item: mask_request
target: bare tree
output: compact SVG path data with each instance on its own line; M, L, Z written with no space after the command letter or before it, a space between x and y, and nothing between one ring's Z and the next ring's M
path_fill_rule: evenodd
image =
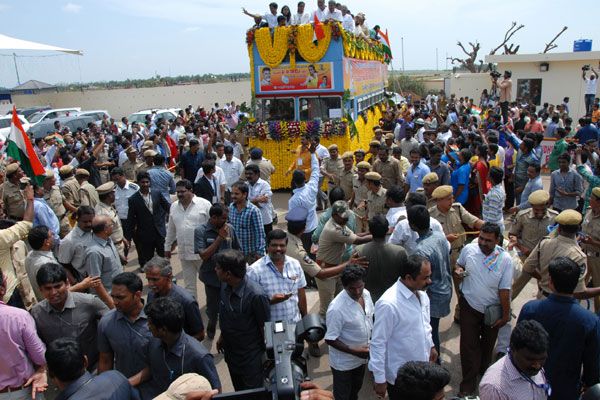
M564 26L560 32L548 43L547 43L543 53L546 53L551 50L557 47L559 46L554 43L558 37L564 33L568 28L567 26Z
M452 62L452 64L456 63L460 63L462 67L473 73L477 72L477 68L475 62L477 58L477 55L481 47L479 42L475 40L475 43L469 42L469 44L471 47L471 51L467 51L462 43L460 41L456 43L468 57L464 58L450 57L447 58Z
M516 54L518 51L520 47L520 45L516 45L513 50L513 48L514 44L510 44L510 46L504 45L504 53L502 54L509 55Z
M499 49L504 47L515 33L525 27L522 24L517 26L517 22L512 22L511 27L506 31L504 39L502 43L495 48L488 54L493 55L499 50ZM518 45L517 48L514 53L507 53L510 54L515 54L518 49Z

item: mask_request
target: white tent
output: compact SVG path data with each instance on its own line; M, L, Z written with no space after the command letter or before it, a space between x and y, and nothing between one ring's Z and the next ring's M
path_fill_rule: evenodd
M83 55L82 51L78 50L73 50L29 41L19 39L0 34L0 50L28 50L51 51L56 51L63 52L71 54L79 55Z

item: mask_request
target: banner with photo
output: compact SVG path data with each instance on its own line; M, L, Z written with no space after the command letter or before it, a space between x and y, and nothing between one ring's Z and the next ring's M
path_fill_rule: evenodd
M271 68L267 66L260 66L258 71L259 85L259 92L281 92L305 90L318 91L332 90L334 86L333 77L333 66L331 62L321 62L323 63L305 64L296 64L295 68L291 68L289 64L282 64L275 68Z

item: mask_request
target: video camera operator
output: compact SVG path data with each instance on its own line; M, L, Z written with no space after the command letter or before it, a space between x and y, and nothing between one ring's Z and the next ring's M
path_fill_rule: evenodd
M508 123L508 118L509 104L511 100L512 96L512 79L511 81L512 72L508 70L504 72L502 81L498 83L498 78L500 77L500 73L494 70L490 74L492 81L492 93L496 93L499 88L499 102L501 109L502 121L503 125Z
M585 93L584 98L585 104L586 116L591 116L592 111L592 107L596 95L598 79L599 74L592 66L588 65L584 65L582 68L582 78L585 82ZM591 70L592 72L589 77L590 78L586 77L586 72ZM600 62L599 67L600 69Z

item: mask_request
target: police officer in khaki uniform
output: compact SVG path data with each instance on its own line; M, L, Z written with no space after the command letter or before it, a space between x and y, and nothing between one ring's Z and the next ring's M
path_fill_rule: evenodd
M340 173L339 184L340 188L344 191L344 200L349 201L352 196L353 185L353 181L356 171L353 165L354 161L354 156L352 152L348 151L342 155L343 167L342 171Z
M589 202L590 207L583 221L582 228L584 235L581 239L582 249L587 254L587 264L593 281L594 287L600 286L600 187L594 187ZM600 311L600 299L595 296L594 303L596 312Z
M331 190L339 185L340 177L342 171L344 167L343 161L339 156L339 152L337 144L333 144L328 147L330 157L323 160L321 164L321 171L324 176L328 178L327 186L328 190L327 193L330 194Z
M72 207L77 208L80 206L81 201L79 192L80 186L74 175L74 169L71 165L67 165L60 168L59 171L60 176L63 181L61 188L61 191L65 199Z
M397 144L394 143L394 134L391 132L387 132L389 133L386 133L384 138L385 140L385 145L390 149L397 147Z
M367 211L367 217L365 218L366 222L374 216L377 215L384 215L387 213L386 202L386 189L382 187L381 182L382 177L379 173L371 171L365 174L365 179L367 182L367 188L368 188L366 205Z
M122 168L125 176L128 181L132 182L136 182L138 170L138 168L142 166L143 162L137 159L137 151L133 146L129 146L126 150L127 160L123 163Z
M548 226L553 225L555 218L559 213L548 208L549 193L544 190L537 190L529 195L528 200L532 207L528 209L522 210L517 214L509 232L509 246L514 246L519 250L521 261L524 262L531 252L531 251L539 242L544 237L548 235Z
M355 164L357 164L363 161L365 161L366 151L362 149L358 149L354 151L354 154Z
M373 164L373 171L381 175L381 181L383 188L388 189L392 186L397 185L403 187L405 181L399 161L389 155L390 149L385 145L381 145L378 150L378 157Z
M104 183L108 182L109 178L109 171L110 167L114 166L114 162L110 161L108 151L108 145L104 145L98 154L97 159L95 163L95 167L98 168L101 182Z
M349 203L352 210L357 216L357 233L366 232L368 227L366 219L366 209L368 190L367 182L365 178L366 173L370 172L371 166L367 161L359 161L356 166L357 171L353 178L353 191Z
M367 155L366 156L366 161L368 161L372 166L375 161L376 161L378 154L379 148L381 147L381 143L377 140L372 140L369 145L369 151Z
M432 194L435 189L439 186L439 179L438 175L434 172L430 172L423 177L422 181L423 187L423 191L426 196L427 200L427 204L426 205L429 210L437 204L436 200L432 198Z
M154 166L154 157L158 154L155 150L151 149L146 149L143 154L144 156L145 162L141 164L140 165L137 169L137 173L146 172L152 167Z
M43 184L44 192L44 198L59 220L60 228L60 233L59 235L62 240L70 231L71 227L69 221L69 212L76 212L76 208L73 207L66 201L64 196L59 188L56 184L56 181L54 173L51 169L47 169L45 175ZM66 209L68 204L72 208Z
M89 206L93 208L100 202L96 188L88 182L90 176L89 172L85 169L77 169L75 173L75 177L80 185L80 205L84 205Z
M3 190L2 199L6 216L11 220L22 221L25 209L25 201L22 193L20 189L20 180L25 176L24 171L20 168L19 164L16 162L9 164L6 168L6 178L3 184Z
M431 217L436 219L442 226L446 239L451 243L450 264L451 269L454 270L459 255L467 239L463 224L468 226L473 229L479 230L484 222L470 213L459 203L454 203L454 199L452 186L444 185L436 188L432 193L432 199L436 200L436 205L429 210ZM455 292L458 298L459 281L453 276ZM454 318L458 322L459 314L459 308L457 303Z
M96 216L105 215L109 217L113 223L113 231L111 238L115 245L123 261L126 260L125 253L125 247L129 247L129 242L124 237L122 225L115 208L113 206L115 199L115 183L111 181L98 187L97 190L100 202L98 204L95 208Z
M600 295L600 288L587 288L585 283L587 275L587 256L579 246L577 240L577 235L582 221L582 217L580 213L574 210L569 209L561 212L555 219L558 224L557 233L556 237L544 237L532 251L523 266L522 276L533 277L538 279L538 298L547 297L553 291L550 285L550 278L548 270L549 263L555 258L561 256L568 257L581 267L581 273L580 278L574 293L576 298L588 298ZM515 289L513 290L512 299L516 297Z

